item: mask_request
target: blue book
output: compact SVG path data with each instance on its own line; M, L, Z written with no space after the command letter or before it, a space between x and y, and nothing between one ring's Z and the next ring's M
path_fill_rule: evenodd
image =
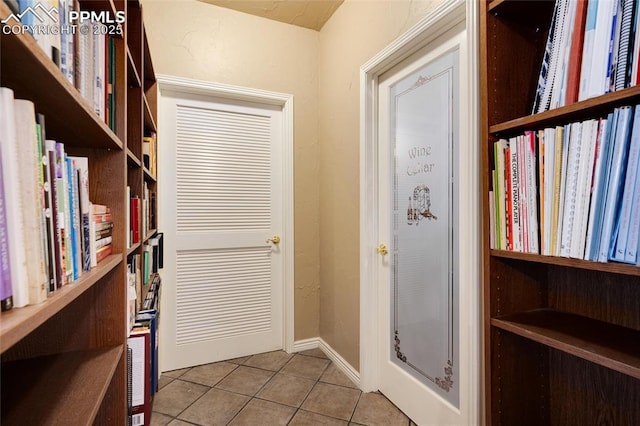
M77 204L72 201L77 197L73 194L77 193L77 182L74 178L73 168L73 161L70 157L65 157L67 178L68 186L67 184L69 202L69 206L70 230L69 229L71 248L71 261L73 281L79 280L80 275L80 271L78 267L79 266L76 261L78 255L77 234L79 230L77 226L75 226L76 220L78 216L77 208Z
M158 389L159 368L158 365L158 331L159 313L154 309L149 310L140 310L136 316L136 323L148 324L151 334L151 396L153 396Z
M626 173L622 195L621 205L618 218L617 227L617 233L613 237L614 242L611 253L610 259L619 262L625 262L627 245L630 229L631 216L634 199L635 188L637 184L638 159L640 156L640 126L637 112L629 145L629 150L626 165ZM635 109L640 110L640 106ZM635 263L635 257L632 262Z
M637 264L640 260L637 254L638 252L640 241L640 156L638 156L637 172L636 176L635 185L630 216L631 216L629 228L629 233L625 255L625 263Z
M619 215L621 196L623 187L626 162L631 130L633 108L629 106L620 108L620 113L613 146L613 150L609 174L603 220L598 259L601 262L608 262L610 251L612 244L612 236L615 236L617 219ZM635 115L639 115L638 119L635 124L640 126L640 108L635 108Z
M598 142L596 153L596 162L594 168L593 184L589 210L589 218L587 230L585 254L584 259L593 261L597 260L601 226L607 177L606 171L613 131L615 127L615 120L618 114L609 113L606 123L606 127L603 132L601 138Z

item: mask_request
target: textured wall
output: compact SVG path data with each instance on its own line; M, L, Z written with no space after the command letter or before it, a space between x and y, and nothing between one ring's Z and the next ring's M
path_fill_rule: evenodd
M320 33L319 74L319 126L321 163L320 182L320 257L321 261L320 312L320 336L355 368L359 369L359 299L360 295L359 278L359 118L360 87L359 72L360 67L427 14L440 1L394 1L346 0L323 27Z
M318 141L318 32L218 7L193 0L145 0L143 4L145 22L156 73L204 80L286 93L294 95L294 134L295 260L295 340L319 336L319 150Z

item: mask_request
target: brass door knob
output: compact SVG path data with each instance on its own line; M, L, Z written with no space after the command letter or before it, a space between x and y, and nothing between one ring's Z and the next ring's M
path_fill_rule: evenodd
M280 237L276 235L266 240L267 243L271 242L272 243L275 245L278 245L280 242Z
M387 255L388 254L388 250L386 246L386 245L381 243L377 248L377 252L383 256Z

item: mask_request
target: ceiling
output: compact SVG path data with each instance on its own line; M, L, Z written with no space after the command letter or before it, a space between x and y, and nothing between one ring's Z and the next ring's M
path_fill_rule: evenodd
M303 27L319 31L322 27L344 0L200 0L200 1L254 15L278 21Z

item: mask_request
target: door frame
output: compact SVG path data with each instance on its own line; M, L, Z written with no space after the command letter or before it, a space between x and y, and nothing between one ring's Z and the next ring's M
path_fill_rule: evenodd
M466 262L460 262L460 329L469 335L470 354L460 354L460 375L461 379L460 410L465 411L468 424L479 424L481 403L480 382L482 364L480 352L481 333L480 284L481 263L480 250L480 224L479 133L479 64L478 48L479 22L478 1L444 0L425 17L360 68L360 307L360 386L363 391L375 391L379 389L378 356L378 274L379 256L375 249L380 244L378 233L378 78L385 72L462 22L466 24L466 56L461 58L460 78L465 81L469 90L465 93L460 92L460 104L466 106L461 117L461 125L466 118L466 128L462 125L459 164L460 212L471 211L479 213L459 222L459 235L465 235L465 244L460 244L459 255Z
M282 246L283 268L283 349L287 352L292 352L294 347L294 228L293 153L293 95L238 86L160 74L156 78L158 85L159 96L168 91L234 100L281 107L282 111L282 135L283 139L282 154L282 198L283 226L281 237L287 242ZM165 223L161 209L158 213L159 230L173 225ZM167 124L160 121L160 140L162 137L162 126ZM175 319L165 317L166 321L175 323Z

